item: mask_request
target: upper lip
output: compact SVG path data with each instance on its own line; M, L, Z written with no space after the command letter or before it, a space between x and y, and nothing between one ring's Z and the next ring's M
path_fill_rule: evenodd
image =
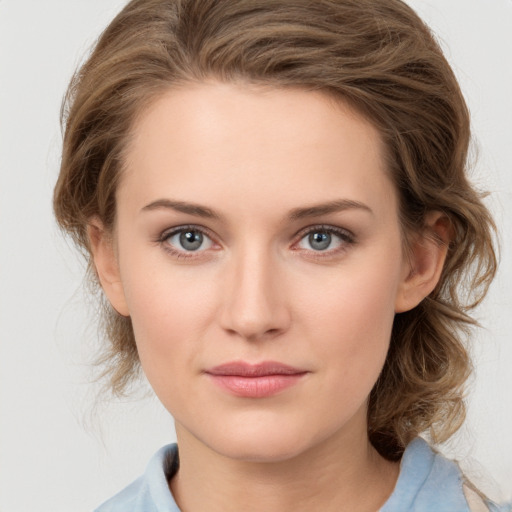
M255 364L242 361L235 361L219 365L205 371L210 375L228 376L257 377L275 375L293 375L306 373L306 370L296 368L279 362L271 361L267 361Z

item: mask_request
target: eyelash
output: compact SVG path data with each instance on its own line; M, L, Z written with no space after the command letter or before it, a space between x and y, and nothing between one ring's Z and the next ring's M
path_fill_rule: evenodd
M309 250L313 258L328 258L347 250L349 246L356 244L355 236L349 231L345 229L329 225L314 225L306 228L301 231L295 236L296 240L292 245L292 247L297 245L305 238L313 233L324 233L334 235L341 240L341 246L335 249L321 251ZM167 252L174 257L181 259L186 259L197 258L203 251L184 251L175 249L167 242L171 237L184 232L191 231L198 232L210 239L214 245L216 243L210 231L201 226L195 225L183 225L162 232L157 241L163 248ZM298 251L301 249L294 249L293 250Z
M210 232L210 231L201 226L193 225L184 225L177 227L165 231L158 237L157 242L161 245L163 249L171 255L179 259L187 259L196 258L202 251L183 251L175 249L167 242L172 236L189 231L198 232L210 239L214 245L215 243L214 238Z
M294 246L300 243L305 238L313 233L324 233L334 235L340 239L340 246L334 249L323 251L318 251L312 250L308 251L314 259L330 258L337 255L342 252L346 251L350 246L355 244L356 240L354 234L345 229L329 225L313 225L315 226L310 226L301 231L297 236L298 241L293 244Z

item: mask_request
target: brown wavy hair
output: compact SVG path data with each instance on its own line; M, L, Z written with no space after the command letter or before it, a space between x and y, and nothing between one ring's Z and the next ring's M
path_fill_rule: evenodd
M442 211L451 223L453 235L441 279L436 289L416 309L396 315L389 352L382 372L370 395L368 411L368 434L376 449L389 460L397 460L410 440L421 432L429 432L435 442L443 441L459 428L465 416L464 392L471 365L464 341L469 326L475 323L468 313L482 300L495 273L496 259L493 243L494 223L479 194L468 181L466 174L470 129L468 110L455 77L432 33L409 6L398 0L131 0L101 35L90 56L73 77L63 104L62 121L65 130L60 174L54 192L54 210L58 223L76 242L87 258L90 278L97 287L86 226L96 216L111 230L116 216L116 188L123 165L123 153L138 115L161 95L177 85L208 80L256 84L321 91L351 105L377 127L386 146L389 173L398 190L402 228L405 235L421 231L427 211ZM118 315L104 300L103 326L109 341L100 359L113 392L121 395L139 374L140 367L130 319Z

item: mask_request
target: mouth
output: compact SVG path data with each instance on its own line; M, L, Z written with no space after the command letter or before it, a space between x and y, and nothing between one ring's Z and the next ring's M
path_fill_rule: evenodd
M309 372L305 370L297 368L277 362L271 361L264 362L257 364L236 361L220 365L204 371L217 386L233 395L246 398L263 398L275 395L297 384Z

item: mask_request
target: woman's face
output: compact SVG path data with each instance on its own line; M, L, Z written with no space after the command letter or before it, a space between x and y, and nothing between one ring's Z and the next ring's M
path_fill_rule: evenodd
M395 188L385 172L382 145L377 131L359 115L321 94L303 91L209 83L172 90L153 104L136 123L126 159L127 165L118 190L115 244L120 283L105 288L116 310L131 317L142 366L155 392L175 419L178 434L229 457L247 460L285 460L328 441L366 436L366 401L385 361L395 311L400 308L402 285L410 270L403 257Z

